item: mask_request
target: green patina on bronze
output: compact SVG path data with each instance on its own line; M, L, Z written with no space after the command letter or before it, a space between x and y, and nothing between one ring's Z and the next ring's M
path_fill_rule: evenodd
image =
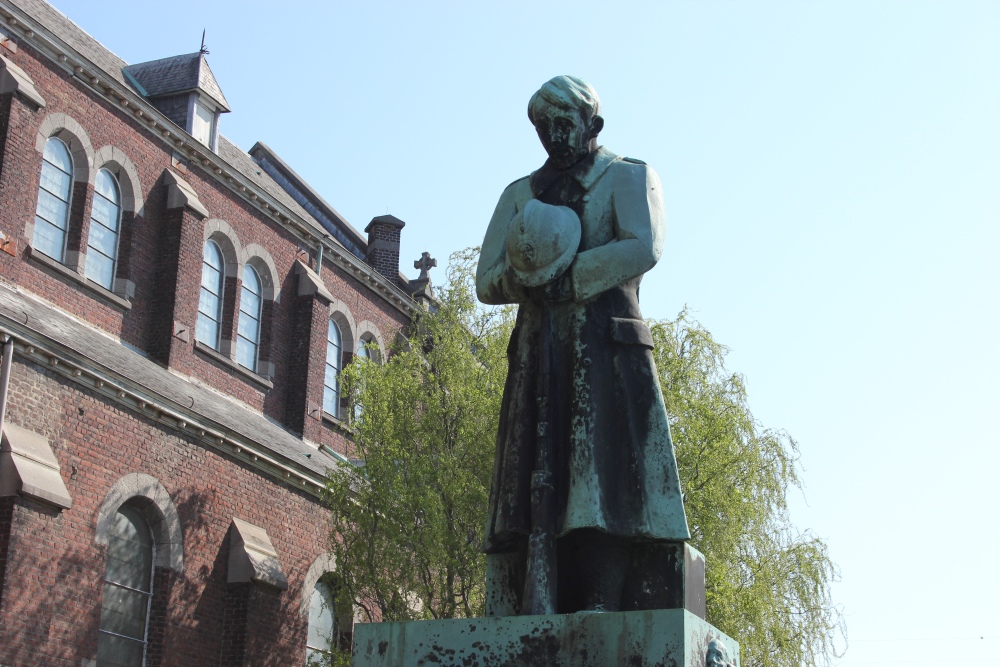
M489 599L506 603L487 607L490 614L532 613L534 571L545 570L558 578L556 611L648 609L627 596L628 581L642 575L628 569L636 551L648 550L650 544L682 541L689 538L667 417L651 351L652 337L639 309L638 293L642 275L654 266L662 253L665 222L661 187L656 173L641 161L621 158L596 144L603 123L598 96L588 84L572 77L557 77L544 85L529 101L529 116L549 157L539 170L511 184L502 194L483 241L476 282L480 300L488 304L517 303L520 310L508 353L509 370L501 413L485 545L492 582L509 590L488 592ZM546 424L550 444L551 516L546 519L557 542L554 565L542 568L535 548L540 525L532 510L532 482L539 470L539 423ZM551 368L545 416L539 410L539 381L543 366Z

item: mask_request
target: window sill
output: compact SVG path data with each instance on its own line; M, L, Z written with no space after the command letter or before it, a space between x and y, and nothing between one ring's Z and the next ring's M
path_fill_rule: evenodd
M250 370L245 368L202 342L196 340L194 343L194 348L196 352L221 365L230 371L238 374L265 390L269 390L273 388L273 383L268 379Z
M26 248L26 255L29 260L52 273L58 277L69 281L89 291L96 296L123 310L129 311L133 306L129 300L97 284L78 273L71 268L39 252L35 252L29 244Z
M347 422L323 410L322 413L322 422L340 433L347 435L354 435L354 430Z

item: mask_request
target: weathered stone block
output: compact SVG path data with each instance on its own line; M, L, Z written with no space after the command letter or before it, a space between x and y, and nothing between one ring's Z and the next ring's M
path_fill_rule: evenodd
M527 667L550 666L599 667L705 667L710 642L725 649L723 660L734 667L740 665L738 644L702 619L684 609L611 613L585 613L543 616L514 616L355 625L353 667Z

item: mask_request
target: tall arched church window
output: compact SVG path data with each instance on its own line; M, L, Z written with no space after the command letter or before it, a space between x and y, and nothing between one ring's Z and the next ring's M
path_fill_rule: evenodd
M60 262L64 262L69 219L73 168L72 158L68 147L59 138L51 137L45 142L32 244L32 248Z
M340 417L340 377L342 353L342 341L340 329L331 318L328 325L328 338L324 386L323 410L336 417Z
M209 239L204 246L203 267L196 332L196 339L214 349L218 350L220 346L221 318L223 299L224 277L224 261L222 252L218 244Z
M335 650L350 651L353 629L353 612L349 600L344 600L333 575L327 575L315 584L310 598L306 656L308 665L328 664L327 657Z
M262 304L262 283L257 271L248 264L244 268L242 289L240 303L240 312L237 339L236 359L238 363L252 371L257 372L258 352L260 340Z
M98 667L141 667L144 663L147 640L149 611L152 594L153 543L149 525L138 510L125 506L119 509L112 524L108 545L108 556L103 593L97 659Z
M86 277L109 290L113 290L121 216L121 202L120 189L116 179L108 169L100 169L97 174L90 223L86 261Z

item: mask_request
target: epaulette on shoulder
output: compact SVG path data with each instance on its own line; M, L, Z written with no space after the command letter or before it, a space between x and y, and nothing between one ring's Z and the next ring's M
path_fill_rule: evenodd
M635 158L627 157L622 157L623 161L635 164L644 165L648 164L647 163L641 160Z

